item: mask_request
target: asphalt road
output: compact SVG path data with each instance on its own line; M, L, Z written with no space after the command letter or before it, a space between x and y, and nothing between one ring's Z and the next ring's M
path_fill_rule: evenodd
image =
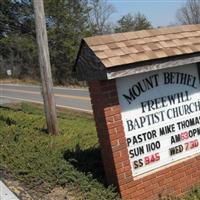
M89 93L87 89L68 88L62 87L54 87L54 91L56 102L56 106L80 111L87 112L91 113L92 111L90 100ZM19 84L0 84L0 104L7 103L11 101L24 101L36 103L43 103L43 100L41 94L41 88L38 86L27 85Z

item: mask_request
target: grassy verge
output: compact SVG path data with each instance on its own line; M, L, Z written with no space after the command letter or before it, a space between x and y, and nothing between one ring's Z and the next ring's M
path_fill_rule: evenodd
M114 200L120 199L118 193L116 193L113 187L105 187L105 183L103 167L101 162L99 145L97 139L94 122L91 115L76 113L63 110L59 112L59 118L60 136L51 136L47 134L45 124L42 107L38 105L23 104L10 105L9 107L0 107L0 170L12 175L26 185L28 189L36 190L40 196L49 191L56 186L61 186L66 187L68 191L72 192L77 200ZM165 197L161 200L200 200L200 187L196 187L186 196L182 198Z
M45 121L42 111L39 107L35 107L28 104L21 104L10 108L0 107L0 170L10 173L23 183L29 188L37 191L42 194L48 192L54 187L59 185L71 190L75 195L76 199L99 200L111 199L109 200L119 199L118 192L117 194L112 187L105 188L104 183L104 174L102 164L100 157L100 152L93 120L91 116L68 112L59 114L59 119L60 135L56 137L48 135L46 132Z
M8 78L10 79L6 78L2 78L0 81L1 84L6 84L10 83L15 84L27 84L40 85L40 83L38 81L30 79L20 79Z

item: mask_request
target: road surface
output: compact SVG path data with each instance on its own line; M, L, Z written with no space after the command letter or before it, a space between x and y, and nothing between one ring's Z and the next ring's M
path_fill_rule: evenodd
M54 87L53 91L54 91L56 102L56 106L59 107L71 109L85 112L92 113L92 110L90 100L89 93L87 89L68 88L62 87ZM24 101L36 103L43 103L43 101L41 93L41 88L38 86L29 85L17 84L0 84L0 104L7 103L11 101Z

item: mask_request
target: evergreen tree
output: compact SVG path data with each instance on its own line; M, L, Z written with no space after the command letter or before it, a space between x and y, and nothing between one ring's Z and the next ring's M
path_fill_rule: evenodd
M63 84L66 82L74 83L75 80L72 75L72 70L79 46L82 37L90 36L88 24L88 14L89 10L88 5L86 0L67 0L63 1L57 0L47 0L46 3L46 12L48 24L48 32L50 53L51 61L53 72L53 76L56 82L56 83Z
M49 43L50 53L54 82L59 84L74 83L75 80L72 76L72 69L79 46L81 38L92 35L90 33L88 19L89 21L89 8L87 0L45 0L45 11ZM5 74L7 68L14 70L14 74L16 78L20 78L29 77L38 79L39 69L37 58L37 49L35 31L35 27L33 7L31 0L6 0L0 2L0 74Z
M19 78L31 77L35 78L39 76L39 71L37 68L37 47L35 41L34 21L33 10L31 2L27 0L23 0L19 1L15 0L11 1L10 0L0 1L0 62L0 70L1 76L5 75L7 69L12 69L14 77Z
M145 16L146 15L140 14L142 13L137 13L137 14L133 16L133 15L129 13L130 14L128 14L124 16L119 20L118 19L118 24L116 28L115 27L115 32L125 32L141 30L148 29L152 28L152 26L150 22Z

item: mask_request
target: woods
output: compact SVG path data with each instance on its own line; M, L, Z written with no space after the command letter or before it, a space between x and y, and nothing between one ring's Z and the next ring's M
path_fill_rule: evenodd
M115 22L111 20L112 15L118 12L112 4L105 0L45 0L45 11L47 26L48 37L53 79L55 84L59 85L78 84L78 83L72 71L81 39L88 36L106 34L117 32L134 31L144 29L148 29L153 27L148 17L141 13L128 13ZM34 22L33 4L31 0L5 0L0 2L0 78L7 78L7 70L12 70L12 78L25 79L32 79L36 81L40 79L39 67L37 59L37 49ZM181 8L177 12L177 22L181 24L194 23L199 23L200 4L198 0L188 0L188 2Z
M110 4L103 0L62 0L64 1L56 0L45 0L45 11L47 26L51 62L53 79L55 84L63 85L70 84L77 84L77 82L73 75L72 70L75 60L81 39L81 38L90 36L114 32L115 27L109 20L111 15L116 11L112 4ZM4 78L7 77L6 70L12 70L12 77L22 79L30 78L35 80L39 80L40 76L37 58L37 49L34 22L33 4L31 0L7 0L0 2L0 78Z
M0 3L1 16L0 39L0 55L1 77L6 76L6 70L10 68L13 72L13 77L18 78L31 78L37 80L39 79L39 69L37 59L37 51L34 21L33 6L31 0L16 1L18 0L12 1L8 0ZM88 16L89 8L87 2L84 0L78 1L71 0L67 1L49 0L45 2L45 10L49 43L50 54L52 66L52 72L55 84L65 84L67 80L70 83L75 83L71 73L73 64L81 38L91 35L89 31L88 20Z

